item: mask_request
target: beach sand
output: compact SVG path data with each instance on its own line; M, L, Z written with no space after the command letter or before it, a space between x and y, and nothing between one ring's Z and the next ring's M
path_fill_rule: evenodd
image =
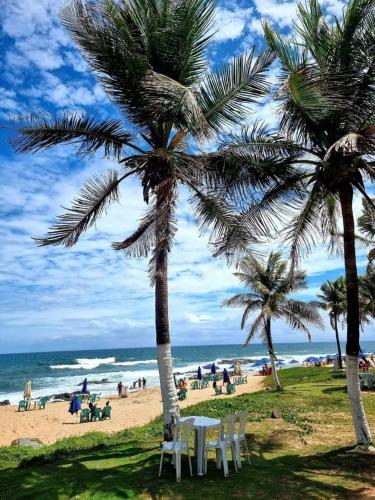
M107 397L103 396L98 406L103 407L108 399L112 408L112 419L103 421L85 423L79 424L79 417L71 416L68 412L69 402L47 403L45 410L30 410L26 412L17 412L18 407L11 405L0 408L0 446L10 445L13 440L20 438L38 438L45 444L51 444L58 440L69 436L82 435L88 432L96 431L113 432L136 426L140 426L148 423L162 414L162 402L159 388L151 388L129 393L129 397L120 400L113 396ZM213 396L212 382L208 389L196 390L190 390L190 380L188 386L188 399L179 403L181 408L206 400L220 398L229 398L235 396L224 394L220 396ZM236 386L236 395L258 391L263 388L262 377L248 373L248 383Z

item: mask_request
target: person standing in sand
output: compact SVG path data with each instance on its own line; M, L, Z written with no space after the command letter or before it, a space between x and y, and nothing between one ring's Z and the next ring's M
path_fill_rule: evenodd
M29 379L25 386L24 392L23 396L24 400L30 400L31 398L31 391L32 383L31 379Z
M146 387L146 380L144 376L142 380L143 389L147 388Z
M120 398L122 397L122 391L123 387L122 382L121 380L118 384L117 389L119 399Z

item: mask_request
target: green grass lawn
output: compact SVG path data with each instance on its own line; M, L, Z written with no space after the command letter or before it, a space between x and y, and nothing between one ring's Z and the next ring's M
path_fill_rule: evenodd
M278 393L269 390L225 400L215 400L192 406L183 411L183 415L196 414L218 417L243 409L249 411L250 419L247 429L248 441L251 452L251 466L244 461L241 471L236 474L230 462L230 477L226 480L220 471L216 470L214 460L210 461L207 476L189 478L187 462L182 465L183 478L180 484L175 483L174 469L166 463L162 480L157 477L160 454L161 419L149 425L115 434L94 433L78 438L65 439L54 445L35 450L20 448L0 448L0 499L34 498L59 499L73 498L86 499L143 498L219 499L228 498L292 499L307 498L375 498L375 456L364 452L354 451L351 446L354 442L345 387L345 380L342 376L334 377L326 368L292 368L281 372L281 379L285 386L285 391ZM375 432L375 393L364 393L364 400L371 427ZM277 409L282 418L270 419L272 409Z

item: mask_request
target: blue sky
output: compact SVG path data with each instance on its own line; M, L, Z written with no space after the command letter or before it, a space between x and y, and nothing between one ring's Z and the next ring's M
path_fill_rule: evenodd
M91 159L77 160L71 147L63 147L33 155L14 155L5 142L6 131L2 131L0 142L1 180L0 187L1 234L0 319L0 352L5 352L84 348L154 346L154 319L153 290L149 287L146 261L130 259L111 250L110 243L122 239L135 228L144 208L139 187L131 182L124 186L120 203L113 206L97 225L88 232L73 249L35 247L30 236L44 234L63 206L69 206L71 200L87 178L116 166L99 154ZM68 110L92 113L100 117L114 116L116 111L90 73L68 36L58 23L57 13L62 3L57 0L14 0L1 3L0 22L1 51L0 96L0 122L5 123L10 114L38 111L57 112ZM221 301L240 289L225 262L211 258L207 237L200 237L191 216L186 193L181 192L178 215L179 227L170 261L170 310L172 341L175 345L225 343L242 343L245 334L239 328L241 311L222 309ZM255 44L261 46L261 19L266 18L279 29L287 33L296 14L296 1L254 0L249 2L220 2L217 14L217 31L208 54L211 65L223 61ZM309 288L300 295L307 299L313 298L322 282L343 273L341 258L329 258L324 248L319 247L303 264L309 275ZM304 341L304 336L281 323L274 326L275 342ZM275 126L277 119L274 107L267 102L254 106L250 120L260 117ZM326 15L340 15L345 2L340 0L325 0ZM313 331L313 341L335 340L328 326L325 332ZM375 326L365 328L364 340L375 339ZM362 272L366 261L366 250L359 249L359 267ZM358 214L360 207L360 198L354 202ZM271 71L270 77L275 78L276 68ZM278 248L275 241L269 247Z

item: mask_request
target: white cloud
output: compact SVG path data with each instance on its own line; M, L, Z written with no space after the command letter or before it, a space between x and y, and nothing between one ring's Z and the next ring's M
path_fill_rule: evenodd
M217 11L214 40L222 42L223 41L236 39L242 36L253 11L251 8L244 9L237 7L235 9L231 10L219 7Z
M276 24L281 27L286 27L291 24L292 20L296 18L296 12L297 2L294 0L290 1L276 0L254 0L255 7L260 16L270 20L272 23ZM258 24L255 28L259 29Z
M188 321L195 324L203 323L212 321L214 318L211 316L207 314L200 314L188 313L186 316Z

